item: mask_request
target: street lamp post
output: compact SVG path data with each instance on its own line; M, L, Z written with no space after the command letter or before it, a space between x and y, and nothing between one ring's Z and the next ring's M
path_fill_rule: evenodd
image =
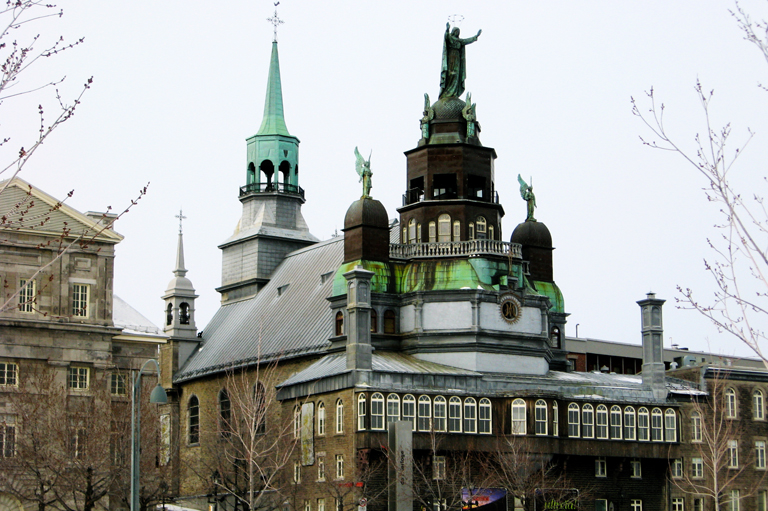
M140 507L139 502L139 495L140 455L140 413L141 377L142 373L147 364L151 362L156 366L158 378L158 383L151 393L150 398L150 403L155 403L162 404L167 403L167 396L165 391L160 384L160 368L156 359L149 359L142 366L134 380L132 398L132 420L131 435L132 439L131 480L131 511L139 511Z

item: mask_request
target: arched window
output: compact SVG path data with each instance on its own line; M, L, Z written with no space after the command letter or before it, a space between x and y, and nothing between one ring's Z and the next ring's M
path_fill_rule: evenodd
M725 399L726 417L729 418L737 418L737 402L735 390L731 388L727 388L724 394Z
M662 420L663 415L660 408L653 408L651 414L651 441L663 441Z
M376 430L381 430L385 429L384 414L384 395L378 392L371 395L371 429Z
M385 334L392 334L396 333L396 316L394 310L389 309L384 312L384 326L383 324Z
M422 239L422 225L421 223L417 223L416 228L416 243L421 243Z
M442 396L437 396L434 400L434 427L435 431L442 432L446 431L446 399Z
M180 304L179 313L180 324L189 324L190 320L189 309L189 304L185 302Z
M357 401L358 405L357 409L358 425L357 427L358 431L362 431L366 429L365 427L366 409L366 395L362 393L358 395L358 399Z
M407 226L405 225L403 225L402 230L402 234L401 243L403 244L407 244L408 236Z
M691 412L691 442L696 442L694 443L702 442L702 428L701 415L698 411Z
M570 403L568 407L568 436L576 438L580 436L580 409L577 403Z
M463 423L464 427L464 432L469 433L476 433L477 431L476 420L477 422L477 408L476 399L469 397L464 400L464 419Z
M480 434L492 434L492 410L491 401L487 398L482 398L479 403L479 419L478 430Z
M535 435L547 435L548 418L548 414L547 405L546 401L540 399L535 402Z
M438 217L438 242L451 242L451 217L447 214L443 214Z
M402 416L403 420L410 421L412 424L412 428L415 432L416 428L416 401L413 395L408 394L403 397L403 407Z
M558 404L555 400L552 405L552 414L553 418L552 423L552 435L558 438L559 434L559 421Z
M469 240L474 240L475 238L475 226L474 222L469 222L468 225L468 232Z
M677 442L677 416L676 412L672 409L667 409L664 414L665 434L665 440L668 442Z
M324 403L320 402L318 405L317 419L318 421L318 435L325 435L326 431L326 412Z
M408 227L408 244L412 244L416 243L416 222L413 218L409 220Z
M264 176L262 182L266 183L265 191L273 191L272 179L274 172L274 164L269 160L263 160L259 167L260 171Z
M448 428L449 432L462 432L462 403L460 398L454 396L449 399L448 412Z
M251 184L256 182L255 171L255 167L253 163L254 162L252 162L248 164L247 173L247 179L246 183Z
M649 441L649 413L646 407L642 407L638 409L638 440L643 441Z
M512 422L511 433L514 435L526 435L526 405L524 400L520 398L515 398L512 403Z
M428 225L428 239L429 243L434 243L437 241L436 234L436 224L434 221L430 221Z
M635 428L636 427L635 412L634 408L630 406L626 406L624 410L624 438L627 440L635 440L636 435Z
M582 438L594 438L594 410L592 404L585 404L582 408Z
M266 393L264 386L261 382L257 382L254 386L254 399L253 408L255 412L254 420L257 422L256 432L259 434L264 434L266 430L266 426L268 410L268 405Z
M344 408L343 401L339 398L336 402L336 413L335 430L337 434L343 433L344 429L343 425L344 423Z
M344 316L342 311L338 311L335 316L335 335L340 336L344 334Z
M560 329L558 326L554 326L551 328L550 335L550 345L555 348L559 348L560 346Z
M190 397L188 404L188 444L198 444L200 439L200 418L199 399L194 395Z
M400 420L400 399L398 395L392 393L387 396L387 412L386 416L388 422Z
M486 220L483 216L476 217L476 235L477 239L487 239L487 234L486 229L487 225Z
M218 399L219 403L219 430L222 437L228 437L232 430L231 425L231 403L226 389L222 389L219 393Z
M489 225L488 228L488 239L492 240L495 239L494 227L493 225Z
M418 431L431 431L431 399L425 395L421 395L418 400Z
M166 323L167 325L171 325L173 321L173 305L170 303L167 304L166 315Z
M604 405L598 405L596 409L596 437L599 439L605 439L609 438L608 433L608 408Z
M301 434L301 421L302 413L300 405L295 405L293 412L293 434L294 438L300 438Z
M290 162L283 160L279 166L279 171L281 175L282 179L282 183L286 184L290 184Z
M620 406L615 405L611 407L610 416L610 437L613 439L622 439L622 412Z
M461 225L459 220L454 220L453 225L453 240L456 241L460 241L461 237Z
M370 329L371 333L377 333L378 329L378 318L376 309L371 309L370 319L371 321L371 327Z
M753 392L753 420L765 420L764 396L761 390L757 389Z

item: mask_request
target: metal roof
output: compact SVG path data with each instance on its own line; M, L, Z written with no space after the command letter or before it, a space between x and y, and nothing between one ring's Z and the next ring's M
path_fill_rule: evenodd
M203 331L203 343L173 380L181 381L256 362L321 352L330 344L328 339L332 333L332 319L327 299L332 293L333 276L343 259L343 235L290 253L279 265L264 288L254 297L222 306Z

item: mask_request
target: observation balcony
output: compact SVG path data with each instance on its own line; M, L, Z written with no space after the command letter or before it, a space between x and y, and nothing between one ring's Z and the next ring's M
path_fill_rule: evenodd
M304 191L301 187L294 185L283 183L252 183L240 187L240 197L247 195L259 193L277 193L300 196L302 200L305 198Z
M400 260L435 258L468 257L485 255L509 257L522 260L522 252L520 244L494 240L484 240L480 239L467 241L424 243L402 244L390 244L390 258Z
M423 189L414 188L407 191L402 196L402 205L404 206L428 200L451 200L460 199L494 203L499 205L499 195L497 191L489 191L481 188L475 189L469 189L467 196L460 196L454 189L447 189L435 190L433 198L428 198Z

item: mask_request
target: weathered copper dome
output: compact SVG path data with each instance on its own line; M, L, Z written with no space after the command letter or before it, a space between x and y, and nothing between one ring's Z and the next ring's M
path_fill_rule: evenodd
M529 261L530 278L535 281L553 282L553 273L552 254L553 248L551 235L548 229L544 223L536 221L527 221L518 225L515 229L511 237L511 242L520 244L522 249L522 255L523 259Z

